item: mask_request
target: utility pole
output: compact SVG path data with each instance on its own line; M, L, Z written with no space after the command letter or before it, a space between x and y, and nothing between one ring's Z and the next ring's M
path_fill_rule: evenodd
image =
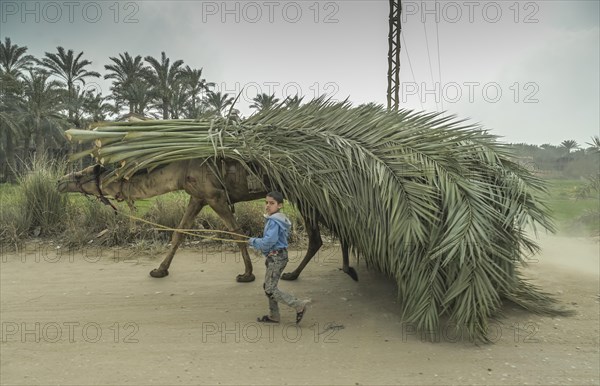
M388 71L387 106L388 110L393 110L397 111L399 106L399 94L400 82L399 78L400 66L400 52L401 46L400 42L401 26L401 0L389 0L390 10L389 16L388 53Z

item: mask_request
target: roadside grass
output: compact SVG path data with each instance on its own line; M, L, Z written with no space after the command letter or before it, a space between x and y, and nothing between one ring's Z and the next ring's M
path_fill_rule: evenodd
M101 203L96 198L76 193L69 193L58 196L64 207L60 216L60 224L38 226L34 230L28 212L29 205L24 201L25 196L22 185L0 184L0 243L16 250L24 241L50 237L65 247L75 249L91 245L100 245L106 247L121 246L151 248L164 248L170 241L172 232L163 230L149 222L170 228L177 228L184 214L189 198L185 192L172 192L157 197L136 201L134 212L126 204L113 202L118 209L117 213L110 207ZM235 214L241 233L250 236L261 236L264 225L264 198L253 201L235 204ZM226 226L219 217L210 207L206 206L196 218L193 228L225 230ZM285 205L283 210L290 218L293 224L290 240L291 245L305 241L304 223L297 210L292 205ZM41 197L56 197L54 176L48 177L44 184L45 191L37 194ZM193 244L212 242L199 234L198 237L187 237L187 242ZM228 238L218 234L208 234L208 237ZM135 220L139 218L148 222Z
M22 174L18 176L16 185L4 187L1 192L0 221L0 242L12 245L18 245L25 238L29 236L38 237L52 237L62 232L65 226L64 219L69 210L69 202L67 197L59 193L56 188L56 181L65 171L65 162L55 161L43 155L32 159L28 162Z
M27 220L27 216L24 210L23 198L18 192L17 186L6 186L3 184L0 188L0 244L14 248L18 248L24 240L28 238L29 223Z
M576 198L577 191L587 184L587 180L569 180L553 179L548 181L549 194L548 203L551 209L559 231L566 234L575 235L598 236L600 231L600 201L599 192L593 192L586 197L580 199Z

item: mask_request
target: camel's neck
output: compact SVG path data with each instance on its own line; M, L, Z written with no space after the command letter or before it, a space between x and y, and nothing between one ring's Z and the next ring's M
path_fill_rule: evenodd
M103 193L111 196L128 200L133 200L149 198L182 189L186 170L186 161L172 163L163 168L158 169L148 173L142 173L134 175L128 180L110 183L103 187Z

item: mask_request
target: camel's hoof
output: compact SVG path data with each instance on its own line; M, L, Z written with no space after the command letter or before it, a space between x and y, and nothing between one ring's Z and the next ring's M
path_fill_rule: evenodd
M254 274L248 274L250 275L245 274L241 274L236 277L236 281L239 282L251 282L255 280L255 278Z
M281 277L282 280L286 280L290 281L295 280L299 277L299 274L294 272L290 272L288 273L284 273Z
M168 276L169 273L168 270L152 269L154 270L150 271L150 276L154 277L155 278L161 278L167 276Z
M344 272L348 274L353 280L358 282L358 275L356 271L353 267L349 267L346 269L342 269L343 271Z

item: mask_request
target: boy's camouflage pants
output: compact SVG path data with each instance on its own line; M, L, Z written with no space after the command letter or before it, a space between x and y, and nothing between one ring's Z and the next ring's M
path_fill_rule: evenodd
M269 308L270 312L269 317L274 320L280 320L280 317L278 303L283 303L290 307L296 309L302 306L303 303L292 295L284 292L278 289L277 285L282 273L288 262L288 257L287 250L277 250L269 253L266 258L266 270L265 279L263 287L266 294L269 300Z

